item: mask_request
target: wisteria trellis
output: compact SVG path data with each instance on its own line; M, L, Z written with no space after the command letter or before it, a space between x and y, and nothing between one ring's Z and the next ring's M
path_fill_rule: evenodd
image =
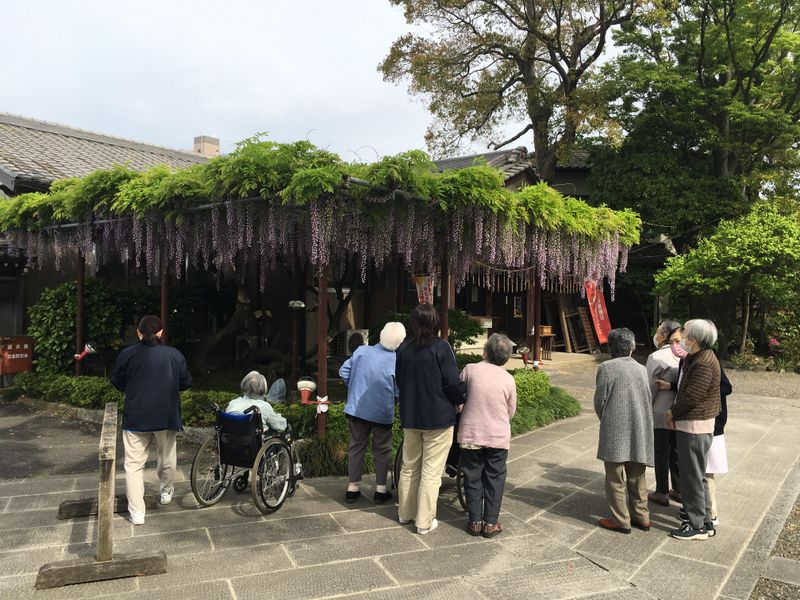
M37 231L10 230L10 247L24 250L30 268L53 261L58 269L63 258L79 249L85 256L95 251L99 266L115 259L131 264L145 272L149 281L157 280L162 255L179 279L188 264L194 269L213 267L229 276L245 273L245 264L254 266L261 288L265 288L279 256L296 257L318 269L358 257L362 281L371 267L380 272L394 255L399 256L406 269L413 271L433 271L439 263L445 240L450 271L460 288L469 278L488 288L497 287L499 276L516 280L512 284L522 290L533 268L542 288L548 280L560 284L574 278L607 279L613 299L616 271L625 272L628 250L617 232L599 240L573 232L542 228L525 222L511 223L486 206L466 205L444 211L438 203L391 194L375 195L368 199L374 210L366 211L347 194L332 193L300 206L259 198L218 202L202 210L187 213L179 219L167 219L156 213L140 216L133 215L66 226L44 227Z

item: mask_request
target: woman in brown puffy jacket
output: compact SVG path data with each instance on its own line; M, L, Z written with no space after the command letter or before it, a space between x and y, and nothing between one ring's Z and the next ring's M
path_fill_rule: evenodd
M688 354L682 371L675 403L671 409L665 413L665 421L668 427L675 429L683 506L680 516L682 521L681 528L670 532L674 538L686 540L703 540L716 534L712 521L711 506L708 484L705 478L707 454L712 442L716 416L720 413L720 365L711 347L717 342L717 329L710 320L695 319L684 323L680 344Z

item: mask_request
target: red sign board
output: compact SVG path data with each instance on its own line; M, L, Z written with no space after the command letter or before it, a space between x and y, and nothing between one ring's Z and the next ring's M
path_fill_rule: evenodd
M2 362L0 362L0 374L5 375L14 374L32 370L33 344L33 338L26 336L13 336L11 337L2 337Z
M592 318L594 327L598 340L602 344L607 343L608 335L611 330L611 326L602 291L595 281L587 279L585 282L586 295Z

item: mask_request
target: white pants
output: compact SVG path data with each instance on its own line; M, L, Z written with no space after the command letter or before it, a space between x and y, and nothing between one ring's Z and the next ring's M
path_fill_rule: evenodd
M125 452L126 492L129 512L145 514L144 493L144 476L143 472L149 453L150 444L154 441L157 449L157 475L160 481L160 491L172 489L176 466L176 430L161 430L160 431L144 432L123 431L123 440Z

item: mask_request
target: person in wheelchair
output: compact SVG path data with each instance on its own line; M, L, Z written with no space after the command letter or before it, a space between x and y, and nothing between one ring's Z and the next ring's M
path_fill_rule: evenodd
M288 425L287 420L283 416L276 412L270 403L265 400L268 388L267 379L257 371L250 371L243 379L240 384L241 396L234 399L228 403L225 412L244 414L246 410L252 406L256 406L260 412L265 434L278 434L286 432Z

